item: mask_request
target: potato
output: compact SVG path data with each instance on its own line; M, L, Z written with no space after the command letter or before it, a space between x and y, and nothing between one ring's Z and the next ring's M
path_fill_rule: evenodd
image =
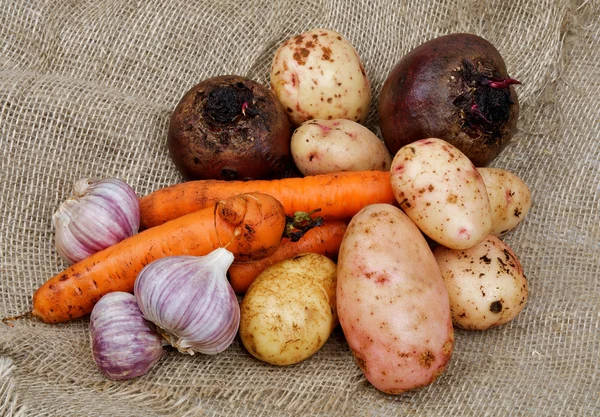
M391 168L391 181L395 196L402 209L424 233L437 243L453 249L464 249L474 246L481 241L490 233L492 226L491 207L483 179L471 161L457 148L445 141L433 137L414 142L401 148L394 157Z
M508 171L498 168L477 168L484 181L488 194L491 207L492 219L492 229L490 233L496 235L502 235L516 227L525 217L529 211L532 203L530 190L524 182L516 175Z
M511 248L496 236L491 235L474 247L466 250L454 250L439 246L434 249L434 255L442 273L449 294L452 317L454 325L460 328L470 330L483 330L506 323L514 318L521 312L525 305L528 297L528 284L521 263Z
M296 36L283 43L275 53L271 68L270 80L271 88L286 110L292 124L297 126L310 119L335 119L342 118L360 122L365 121L370 108L371 96L370 85L362 63L354 47L350 42L335 31L317 28Z
M340 247L338 261L337 304L341 327L360 368L369 382L378 389L388 394L397 394L432 383L443 372L452 354L454 342L448 295L440 271L425 239L413 222L399 208L386 204L373 204L364 208L352 218Z
M304 123L294 131L291 140L291 148L292 156L297 167L303 175L313 175L344 171L377 170L389 170L391 163L391 155L382 141L365 126L347 119L323 120L315 119Z
M336 264L324 255L312 253L305 253L272 265L263 271L250 286L243 299L241 306L241 318L239 332L243 344L250 353L259 360L275 365L291 365L306 359L318 351L327 340L338 323L336 303Z

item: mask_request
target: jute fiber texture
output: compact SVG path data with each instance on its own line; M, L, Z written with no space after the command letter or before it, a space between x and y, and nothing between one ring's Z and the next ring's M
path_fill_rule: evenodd
M30 310L34 290L67 265L55 253L51 215L71 193L73 182L82 177L118 177L128 182L140 196L182 180L168 156L166 136L170 114L185 92L206 77L236 73L268 85L270 64L277 46L290 37L317 26L338 31L352 42L362 59L372 86L373 100L367 126L379 134L375 109L381 86L396 61L413 47L438 35L466 31L485 37L501 51L511 76L523 82L516 87L521 106L517 135L493 165L518 174L532 190L534 205L524 222L504 238L520 258L529 281L530 297L525 310L511 323L485 332L456 331L456 346L449 368L433 385L397 396L381 394L363 378L339 327L318 354L292 367L274 367L251 358L238 339L226 352L215 356L181 354L171 350L146 376L123 382L111 382L100 374L91 357L87 318L60 325L47 325L35 320L13 321L13 327L0 324L0 416L404 416L600 416L600 28L599 1L420 1L323 0L261 1L95 0L44 1L2 0L0 10L0 317L13 316Z

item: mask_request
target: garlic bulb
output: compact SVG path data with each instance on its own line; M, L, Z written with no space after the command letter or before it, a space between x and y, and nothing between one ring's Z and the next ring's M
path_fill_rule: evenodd
M145 266L137 277L134 286L134 292L140 309L146 319L155 323L168 342L181 352L192 354L196 352L207 354L217 354L228 348L236 336L240 320L240 308L235 294L226 277L226 273L234 258L232 252L220 247L205 256L170 256L159 259Z
M122 292L113 292L105 295L96 303L91 313L89 326L93 358L101 372L111 379L118 380L130 379L144 374L149 371L162 356L164 352L162 338L156 330L154 325L144 319L133 294Z
M75 263L97 252L123 240L138 232L140 221L140 211L138 199L132 188L121 180L113 178L96 180L84 178L75 182L72 196L62 204L52 217L52 222L55 229L55 245L58 253L66 262Z

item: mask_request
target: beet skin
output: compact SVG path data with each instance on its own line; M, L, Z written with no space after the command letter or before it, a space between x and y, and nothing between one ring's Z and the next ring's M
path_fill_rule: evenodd
M226 75L207 79L199 83L186 93L173 112L170 122L167 142L171 158L182 175L186 180L205 179L239 180L283 178L293 172L294 166L290 150L291 130L287 114L273 93L266 87L252 80L237 75Z
M520 83L508 76L504 60L494 46L483 38L470 34L451 34L433 39L419 46L400 59L389 75L381 91L378 108L382 137L392 155L405 145L424 138L439 138L451 143L467 155L476 166L487 166L506 147L516 130L519 108L517 96L513 86Z

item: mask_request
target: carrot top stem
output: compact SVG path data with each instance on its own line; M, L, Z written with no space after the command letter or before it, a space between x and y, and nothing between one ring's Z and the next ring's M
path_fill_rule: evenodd
M308 212L300 212L302 211L295 212L293 216L286 215L286 226L284 230L283 237L289 238L293 242L299 241L306 232L314 227L322 226L324 219L320 217L313 218L312 215L322 210L318 208Z

